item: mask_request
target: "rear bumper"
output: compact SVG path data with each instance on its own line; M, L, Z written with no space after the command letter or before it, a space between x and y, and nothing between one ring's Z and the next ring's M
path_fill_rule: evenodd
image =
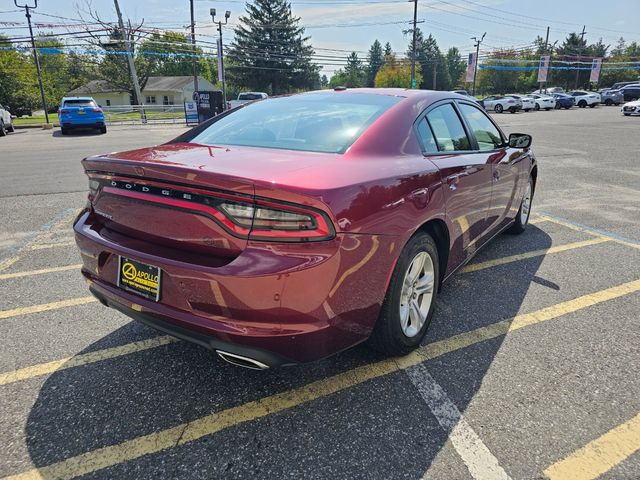
M81 122L73 121L75 122L64 121L60 123L61 127L68 129L81 128L101 128L105 126L104 120L93 120L85 122Z
M363 341L369 336L377 318L383 301L387 283L396 256L391 254L395 237L339 234L334 240L309 244L285 244L251 242L243 252L229 263L216 267L162 257L154 246L138 239L127 242L108 234L89 212L81 214L74 226L76 241L83 259L82 273L90 283L92 292L102 303L155 328L214 350L220 350L256 359L268 366L274 366L312 361L331 355ZM161 301L155 302L116 287L118 256L125 256L162 268Z

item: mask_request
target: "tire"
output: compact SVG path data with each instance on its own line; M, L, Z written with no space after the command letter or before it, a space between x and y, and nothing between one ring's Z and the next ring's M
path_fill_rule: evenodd
M564 109L568 110L572 108L572 106L563 107L566 108Z
M7 126L7 131L12 133L15 132L15 128L12 122L9 126L8 128Z
M61 134L64 135L68 135L69 132L67 128L61 127Z
M561 105L560 106L557 102L554 108L556 109L560 109L562 108Z
M584 100L580 100L577 105L578 105L579 108L585 108L587 106L587 102Z
M431 236L420 231L412 237L404 248L395 266L380 314L368 342L371 347L388 355L405 355L419 346L426 333L433 314L435 302L440 282L438 253L436 244ZM424 290L422 294L413 292L414 287L421 284ZM416 281L405 286L405 280L416 274ZM416 309L411 308L410 303L416 304ZM423 266L419 267L421 260ZM407 319L403 323L402 318Z
M2 121L0 121L0 137L3 137L7 134L5 129L4 122Z
M515 107L511 107L510 109L509 107L509 112L512 114L516 113L516 111L517 111Z
M589 105L589 108L595 108L596 106L596 104L593 104Z
M515 234L520 234L525 231L529 220L534 191L533 179L530 175L528 182L522 201L514 222L512 226L509 228L508 233Z
M550 108L545 108L545 111L549 111L553 108L548 107Z
M607 106L611 106L613 103L614 102L610 99L606 99L604 103Z
M536 103L535 107L535 111L539 111L540 109L540 105Z
M528 112L531 110L529 109L524 109L524 112Z
M497 113L503 113L503 106L500 104L496 104L494 107L494 111Z
M106 134L107 132L107 128L108 127L104 126L99 129L101 134Z

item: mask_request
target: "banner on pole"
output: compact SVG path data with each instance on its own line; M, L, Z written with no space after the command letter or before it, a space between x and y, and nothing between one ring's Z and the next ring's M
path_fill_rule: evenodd
M590 82L598 83L599 79L600 73L602 65L602 58L594 58L592 64L590 78Z
M468 57L466 76L466 82L473 82L475 77L475 73L477 58L476 53L470 53Z
M546 82L547 80L550 62L550 55L541 56L539 65L538 74L538 82Z
M221 39L220 41L219 37L216 41L217 45L217 62L218 78L219 82L223 82L224 78L223 57L222 58L223 52Z

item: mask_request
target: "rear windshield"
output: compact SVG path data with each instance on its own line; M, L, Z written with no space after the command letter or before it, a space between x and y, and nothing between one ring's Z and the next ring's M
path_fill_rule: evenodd
M254 93L245 93L243 94L239 94L238 100L254 100L263 99L262 95Z
M402 99L397 97L371 94L313 94L267 99L263 101L250 104L219 119L190 141L194 143L213 145L230 145L260 147L330 153L343 153L358 138L361 133L388 109Z
M91 100L81 99L76 99L72 100L65 100L63 106L66 107L95 107L97 106L95 102L96 101Z

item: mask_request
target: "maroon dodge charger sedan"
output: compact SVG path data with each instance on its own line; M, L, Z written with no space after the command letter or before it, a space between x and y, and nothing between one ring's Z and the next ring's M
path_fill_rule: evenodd
M85 158L82 162L90 184L89 203L73 225L83 260L82 272L100 302L161 331L207 347L231 363L252 368L264 368L316 360L368 340L372 346L391 355L404 355L418 346L426 333L441 284L493 237L506 229L518 234L526 228L536 183L537 167L529 134L504 134L476 103L461 95L444 92L394 89L341 89L266 99L229 111L160 146Z

